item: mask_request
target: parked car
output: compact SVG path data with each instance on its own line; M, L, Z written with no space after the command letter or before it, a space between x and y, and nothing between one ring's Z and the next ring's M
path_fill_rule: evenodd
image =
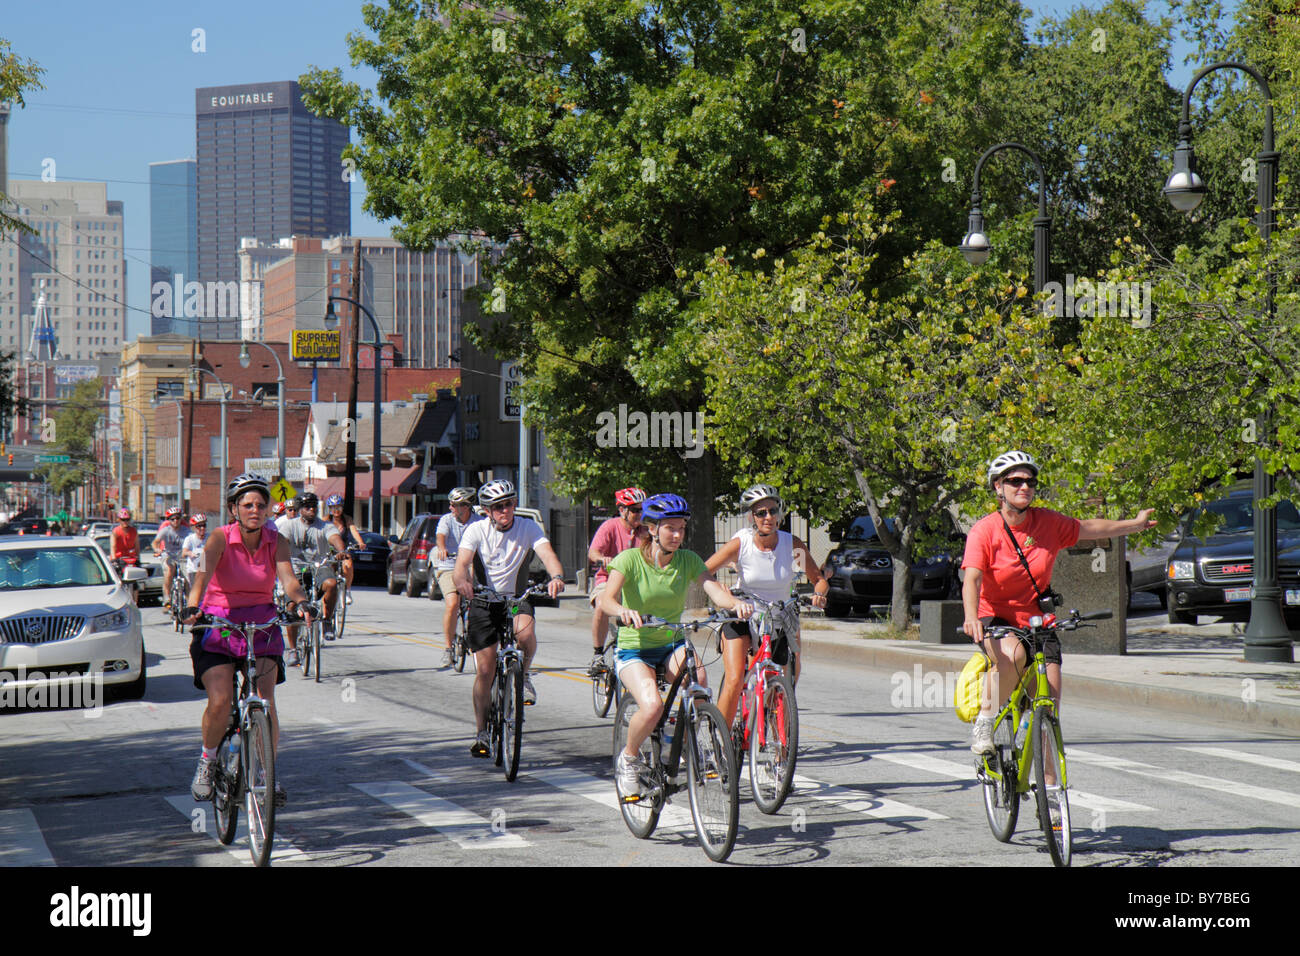
M852 610L858 613L867 613L872 605L889 605L892 600L894 561L880 541L871 517L864 515L853 518L846 528L831 527L831 541L840 543L829 555L821 570L829 583L826 612L829 616L840 617ZM918 559L912 569L911 594L913 603L930 599L955 599L959 597L961 585L959 575L961 545L955 527L948 534L953 543L952 553Z
M354 583L359 584L364 582L383 583L386 574L391 547L388 539L380 534L362 531L361 536L366 545L365 549L355 552L353 556L354 568Z
M396 594L403 589L408 597L423 595L428 585L430 558L435 552L436 546L435 533L440 516L426 513L414 516L397 542L392 545L387 561L386 579L388 594Z
M1128 572L1128 583L1130 595L1141 592L1147 592L1155 595L1164 609L1167 605L1167 566L1170 558L1182 539L1182 528L1178 527L1149 548L1131 549L1127 552Z
M30 535L35 534L44 535L50 527L45 518L35 517L25 517L12 521L0 528L0 536L7 535Z
M1182 526L1182 538L1169 559L1167 567L1168 611L1170 623L1195 624L1199 615L1211 615L1232 620L1249 620L1250 594L1253 577L1253 493L1250 487L1239 487L1197 509ZM1283 501L1276 507L1278 584L1282 590L1284 618L1292 630L1300 626L1300 514L1292 502ZM1199 538L1189 532L1204 511L1219 516L1223 522L1209 537Z
M139 567L147 573L147 577L137 582L138 603L141 607L150 604L161 605L164 599L163 590L163 566L159 557L153 553L152 546L156 530L138 530ZM107 560L111 561L111 532L93 536L92 540Z
M145 693L146 675L140 612L132 603L123 582L91 540L85 537L55 537L36 542L30 536L0 536L0 670L16 679L20 668L27 676L6 690L20 694L41 684L51 688L74 679L71 675L102 674L105 690L115 697L138 699ZM47 699L59 699L51 690ZM66 675L62 681L51 675Z

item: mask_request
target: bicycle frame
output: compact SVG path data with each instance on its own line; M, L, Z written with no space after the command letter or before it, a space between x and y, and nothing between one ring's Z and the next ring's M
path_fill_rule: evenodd
M1046 662L1041 645L1040 632L1032 629L1028 644L1034 651L1032 659L1007 702L994 719L994 733L1004 721L1011 721L1011 738L1019 743L1019 723L1028 711L1028 725L1023 736L1023 741L1031 741L1034 733L1040 730L1036 716L1038 706L1047 706L1054 718L1056 714L1056 703L1052 697L1046 675ZM1029 792L1032 773L1033 747L1021 745L1016 770L1016 794ZM989 755L982 757L983 770L995 779L1002 780L1001 771L990 766ZM1064 744L1060 737L1058 724L1055 729L1058 747L1064 755ZM1066 787L1067 781L1062 779L1059 783Z
M766 746L766 736L765 691L768 678L783 675L784 669L772 659L771 644L774 629L772 610L797 610L802 601L797 595L781 602L769 602L745 592L733 592L746 601L763 607L759 614L760 646L747 669L737 714L742 723L741 750L746 752L750 747L749 720L752 708L757 714L756 726L759 732L759 746Z

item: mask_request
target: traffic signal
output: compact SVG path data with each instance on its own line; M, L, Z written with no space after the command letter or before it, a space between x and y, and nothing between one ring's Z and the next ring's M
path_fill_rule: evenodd
M8 453L8 464L12 467L14 457L13 453Z

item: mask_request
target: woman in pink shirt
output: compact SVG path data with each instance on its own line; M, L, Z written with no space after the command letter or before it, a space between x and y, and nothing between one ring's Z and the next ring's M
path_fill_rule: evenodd
M262 621L275 617L274 590L277 577L291 601L289 606L310 623L307 598L292 568L288 543L266 521L270 497L266 481L256 474L242 474L227 485L227 505L234 520L207 538L188 601L184 622L192 625L200 610L237 622ZM211 799L215 753L227 728L232 706L235 668L247 651L242 633L223 636L219 628L196 628L190 649L196 687L207 692L208 701L202 722L202 751L191 789L196 802ZM268 701L275 747L278 751L278 717L274 699L275 684L284 682L283 639L278 626L259 630L254 637L259 695ZM275 784L277 805L284 805L287 796L278 779Z
M994 666L993 693L985 697L973 730L972 752L993 753L992 718L1014 690L1027 663L1024 648L1013 636L996 641L984 639L984 628L991 625L1028 626L1030 617L1044 614L1038 599L1049 590L1055 559L1060 550L1075 545L1080 539L1091 540L1135 533L1154 527L1156 522L1149 519L1154 509L1142 510L1133 520L1075 519L1046 508L1031 508L1038 482L1039 467L1030 455L1013 449L993 459L986 476L1001 505L998 511L979 520L968 533L963 562L964 631L991 657ZM1059 704L1061 689L1061 653L1059 641L1053 634L1043 645L1052 697Z

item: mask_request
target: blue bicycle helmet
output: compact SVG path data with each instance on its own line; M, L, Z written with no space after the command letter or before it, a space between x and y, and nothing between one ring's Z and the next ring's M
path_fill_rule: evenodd
M647 499L643 505L642 520L649 522L656 522L669 518L690 518L690 506L684 498L674 494L657 494Z
M344 505L344 500L342 496L338 494L332 494L325 501L327 508L331 508Z

